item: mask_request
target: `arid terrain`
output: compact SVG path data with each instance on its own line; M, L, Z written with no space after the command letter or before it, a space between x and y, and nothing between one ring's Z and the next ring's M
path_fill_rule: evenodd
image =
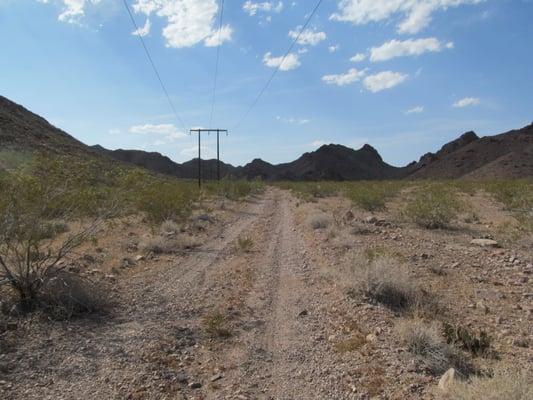
M459 350L479 375L504 366L531 372L532 360L532 235L514 236L505 230L515 220L501 205L480 192L467 197L473 209L449 229L429 230L401 220L396 213L400 197L390 203L385 211L373 213L360 210L342 196L302 199L290 191L272 187L241 202L217 201L196 212L179 232L165 232L182 250L152 251L149 243L161 235L133 217L105 224L91 244L85 244L69 262L69 268L106 286L114 305L109 313L57 322L37 312L24 317L7 317L0 339L0 390L4 399L71 399L96 398L159 399L427 399L439 397L438 383L443 371L431 371L403 342L397 326L403 322L417 320L445 322L489 335L490 347L480 356ZM438 305L439 313L429 315L420 310L394 310L358 292L364 261L383 257L405 266L411 282L421 285ZM499 248L470 244L473 238L497 238Z

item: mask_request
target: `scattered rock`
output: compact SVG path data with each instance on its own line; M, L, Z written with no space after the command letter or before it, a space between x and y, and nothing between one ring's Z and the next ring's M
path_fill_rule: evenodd
M364 222L368 224L376 224L374 223L378 222L378 219L377 218L373 216L369 216L364 219Z
M307 316L308 315L308 311L307 310L303 310L297 315L301 317L303 316Z
M144 261L145 259L146 258L142 255L138 255L135 257L135 261Z
M441 377L438 383L438 388L444 393L449 393L449 392L455 381L455 374L456 372L454 368L451 368Z
M345 216L345 220L348 221L352 221L354 219L354 215L352 211L350 210L346 212Z
M203 385L199 382L191 382L188 386L190 387L188 388L195 389L200 389L202 386Z
M497 241L490 239L475 239L471 241L470 244L475 245L482 247L499 247L499 243Z
M136 266L136 263L132 260L129 258L124 258L121 263L121 267L124 268L132 268Z
M529 346L529 341L525 338L519 337L521 338L518 338L514 339L513 344L514 346L524 348L528 348Z
M210 378L210 381L213 382L217 381L223 378L223 375L219 373L217 374L216 374Z
M368 334L366 337L366 341L370 343L376 342L377 340L377 336L374 334Z

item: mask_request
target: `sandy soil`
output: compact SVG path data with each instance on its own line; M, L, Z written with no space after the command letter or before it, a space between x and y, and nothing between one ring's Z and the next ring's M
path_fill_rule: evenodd
M447 309L446 319L489 331L501 360L476 360L485 368L505 361L530 369L533 361L531 324L532 318L531 243L527 241L494 249L471 247L470 238L494 231L489 225L463 226L461 230L432 232L391 221L391 214L376 215L380 223L367 224L369 233L353 234L354 224L361 224L369 215L353 209L345 200L334 198L306 204L286 191L270 188L260 197L220 212L216 223L197 236L205 244L183 254L167 255L139 261L136 266L115 275L111 266L134 249L106 258L96 275L108 280L116 304L112 315L64 322L45 321L40 315L20 320L16 330L3 333L0 339L0 397L10 399L430 399L439 378L419 370L394 332L400 316L380 305L349 295L353 277L352 261L369 248L383 245L391 252L400 254L415 278L436 292ZM306 221L318 211L331 217L329 229L313 230ZM125 238L109 233L99 245L104 253ZM238 238L250 238L254 245L246 252L236 244ZM218 335L208 329L216 314L222 317ZM131 227L129 237L141 238L148 233ZM488 206L478 210L482 221L492 209Z

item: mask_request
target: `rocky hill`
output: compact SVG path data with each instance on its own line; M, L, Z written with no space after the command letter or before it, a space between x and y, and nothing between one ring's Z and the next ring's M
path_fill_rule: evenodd
M408 177L415 179L457 179L520 178L533 176L533 124L520 129L507 132L499 135L480 138L473 132L466 133L456 140L445 145L436 153L429 153L423 156L418 163L413 166L413 172Z
M357 150L336 144L324 145L315 151L306 153L296 160L288 163L274 165L257 158L245 166L237 167L221 162L221 175L252 179L259 177L265 180L357 180L408 179L459 179L520 178L533 176L533 124L523 128L498 135L480 138L473 132L467 132L454 141L446 144L436 153L427 153L418 160L401 169L387 164L373 147L368 144ZM188 179L197 178L197 159L180 164L159 153L136 150L108 150L100 146L87 146L63 131L54 127L43 118L0 95L0 168L7 163L2 159L8 157L6 150L10 152L30 153L36 151L92 157L98 157L103 160L132 164L155 172ZM207 179L216 178L217 160L202 160L203 177Z

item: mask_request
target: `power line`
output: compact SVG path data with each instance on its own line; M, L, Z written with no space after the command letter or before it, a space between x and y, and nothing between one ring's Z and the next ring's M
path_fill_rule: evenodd
M173 103L165 86L158 70L152 58L143 38L141 34L136 34L139 38L146 55L149 61L165 95L170 106L176 118L180 123L184 129L185 133L187 131L187 127L183 120L178 113ZM124 5L128 13L132 23L136 32L139 33L139 28L131 11L128 5L126 0L123 0Z
M224 0L220 0L220 14L218 34L218 38L216 58L214 81L212 99L211 109L210 114L209 123L208 127L211 127L213 118L215 104L216 96L216 90L218 78L219 63L221 42L220 42L222 26L223 22Z
M255 99L247 110L244 115L234 127L233 130L237 128L248 116L253 109L257 104L279 71L285 60L291 52L295 45L298 41L304 31L307 27L320 6L323 0L319 0L311 13L295 38L284 55L281 61L278 66L273 72L268 80Z

